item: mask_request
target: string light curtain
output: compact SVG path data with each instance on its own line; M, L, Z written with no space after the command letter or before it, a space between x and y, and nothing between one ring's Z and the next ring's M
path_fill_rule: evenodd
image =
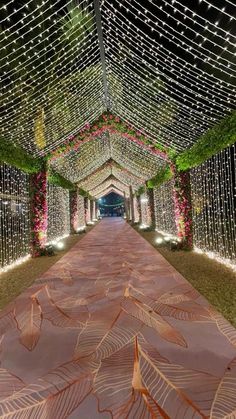
M0 240L0 269L12 264L30 253L30 213L29 190L29 176L21 171L5 164L0 165L0 231L1 235Z
M141 216L141 226L146 227L150 227L152 223L151 213L148 196L146 192L142 194L141 194L140 198Z
M138 129L143 129L152 141L180 151L190 146L209 128L213 126L234 109L236 72L234 24L235 8L233 2L223 1L221 9L205 1L200 1L196 8L191 2L172 0L167 0L141 2L137 0L108 1L104 0L102 4L102 17L110 102L114 114L129 122Z
M144 130L151 141L181 151L194 143L201 134L214 125L234 108L236 68L235 57L235 37L233 33L235 18L235 3L224 0L220 7L205 0L201 0L196 8L190 1L167 0L140 2L136 0L100 0L105 54L105 64L101 61L93 0L87 0L62 2L45 0L39 3L28 0L13 8L12 0L1 7L2 17L0 70L2 77L1 133L7 141L19 143L34 155L41 155L60 144L70 135L75 133L88 122L92 122L106 109L105 102L114 114L129 122L137 129ZM108 87L108 98L104 87L104 64Z
M161 186L153 188L154 198L155 218L155 222L156 230L165 233L171 234L177 236L177 228L175 220L175 212L173 194L174 185L174 181L170 179L170 181L163 183Z
M228 260L235 264L236 262L236 220L235 216L236 212L236 146L227 148L198 167L191 170L191 183L193 216L193 231L194 245L204 251L209 252L213 252L217 256Z
M65 138L84 126L85 122L93 122L105 109L103 99L102 70L98 40L92 0L83 0L78 3L70 0L63 3L58 0L53 1L33 2L29 0L20 6L12 8L11 1L2 7L3 22L0 36L1 46L1 55L0 64L2 80L1 133L7 141L19 143L33 154L44 154L52 148L64 142Z
M47 240L49 243L51 242L67 236L70 234L70 216L69 195L69 191L66 189L48 183L47 188L48 215L48 221Z
M80 196L82 195L77 194L77 202L78 222L78 229L83 228L84 228L86 223L85 220L85 206L84 197Z
M74 149L63 156L51 161L52 167L58 172L62 174L66 173L68 178L73 182L82 182L84 178L89 176L104 165L104 166L112 160L124 169L124 173L123 177L127 175L127 179L128 185L130 180L129 171L133 177L132 184L137 186L137 178L143 182L156 174L156 173L164 164L164 160L157 155L154 155L148 148L146 149L139 145L120 135L107 132L103 132L97 136L89 139L81 145L75 153ZM114 172L118 172L117 167L114 166ZM118 176L121 176L119 172Z
M140 221L139 212L139 208L138 199L135 195L133 199L134 205L134 222L137 223Z
M118 165L112 158L109 162L102 166L98 169L85 178L81 180L78 184L78 186L88 191L92 190L94 188L104 181L108 177L113 175L116 179L128 185L132 185L134 190L138 189L144 183L144 179L142 177L138 177L134 175L122 166Z

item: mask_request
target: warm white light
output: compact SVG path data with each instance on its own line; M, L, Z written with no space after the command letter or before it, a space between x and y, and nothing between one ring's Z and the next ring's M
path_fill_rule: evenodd
M59 249L60 250L64 248L64 243L61 241L59 241L59 243L58 241L56 245L57 249Z
M80 232L85 231L86 227L87 226L81 226L83 227L79 227L77 230L77 232Z
M3 273L4 273L12 269L13 269L18 266L29 260L31 257L31 255L25 255L27 256L18 259L14 262L9 265L6 266L2 268L0 268L0 274Z
M157 238L156 238L155 242L158 244L162 244L163 242L163 238L159 237Z
M141 229L145 229L148 228L148 225L144 224L142 224L138 227Z

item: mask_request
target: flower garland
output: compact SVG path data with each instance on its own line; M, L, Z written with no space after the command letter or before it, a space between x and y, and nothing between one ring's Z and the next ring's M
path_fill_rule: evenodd
M174 199L175 209L176 227L177 225L178 236L181 240L182 244L182 248L188 250L192 249L193 244L192 229L192 208L191 201L190 178L190 173L188 172L175 173Z
M39 172L31 176L31 208L32 242L32 257L40 256L43 252L46 244L47 236L47 217L48 213L47 198L47 173L45 168Z
M63 156L73 150L74 151L78 150L81 145L87 142L92 140L96 137L100 136L107 131L113 134L120 133L122 137L126 138L131 141L141 146L153 154L161 157L162 159L167 160L169 159L169 154L173 156L173 150L167 150L162 146L158 144L152 144L152 141L148 139L146 135L143 131L139 131L134 128L129 124L122 122L119 117L117 117L111 114L103 114L95 123L91 125L88 123L82 128L76 136L73 135L68 137L63 146L61 146L47 155L48 160L51 161Z

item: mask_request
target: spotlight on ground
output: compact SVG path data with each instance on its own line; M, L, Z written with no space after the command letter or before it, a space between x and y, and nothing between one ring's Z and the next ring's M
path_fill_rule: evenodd
M157 239L156 237L156 242L155 240L156 244L161 245L163 242L164 241L163 238L159 237Z
M79 233L85 232L86 226L81 226L83 227L79 227L77 230L78 234Z
M142 224L138 227L141 229L143 229L143 230L148 228L148 225Z
M62 241L58 241L60 242L57 242L56 246L58 250L62 250L64 247L64 243Z

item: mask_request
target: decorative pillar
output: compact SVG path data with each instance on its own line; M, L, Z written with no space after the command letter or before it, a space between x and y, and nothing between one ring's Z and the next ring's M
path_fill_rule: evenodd
M135 223L139 223L140 219L139 208L138 197L136 196L133 197L134 211L134 221Z
M93 202L94 202L91 198L90 203L90 220L92 223L94 216L94 212L93 214L94 209Z
M78 192L77 190L75 191L70 191L70 230L71 234L73 234L77 232L78 226L78 208L77 201L78 195L77 197Z
M89 201L88 197L85 197L84 202L85 219L85 221L86 225L89 221L90 223L90 214Z
M129 205L127 197L126 199L126 194L124 191L124 204L125 208L126 220L129 220L130 216L129 215Z
M44 252L47 240L48 209L47 202L47 171L45 166L41 171L35 174L31 175L30 187L31 191L31 216L32 256L35 257L40 256Z
M138 222L140 223L142 222L141 217L141 207L140 196L137 196L136 199L137 199L136 203L137 201L137 206L138 218Z
M153 189L147 189L148 205L149 209L150 219L151 223L150 226L154 231L155 227L155 211L154 200L154 196Z
M131 220L133 224L135 221L134 203L134 199L132 186L130 184L129 188L130 192L130 208Z
M178 236L181 239L184 249L191 249L193 245L192 220L191 190L190 181L190 171L175 173L174 195L175 213L176 221Z
M141 224L143 227L144 228L151 227L152 222L151 215L151 211L149 203L149 199L147 191L145 189L145 192L140 196L140 200L141 218Z
M97 220L96 207L96 201L94 200L92 200L92 221L96 221Z

